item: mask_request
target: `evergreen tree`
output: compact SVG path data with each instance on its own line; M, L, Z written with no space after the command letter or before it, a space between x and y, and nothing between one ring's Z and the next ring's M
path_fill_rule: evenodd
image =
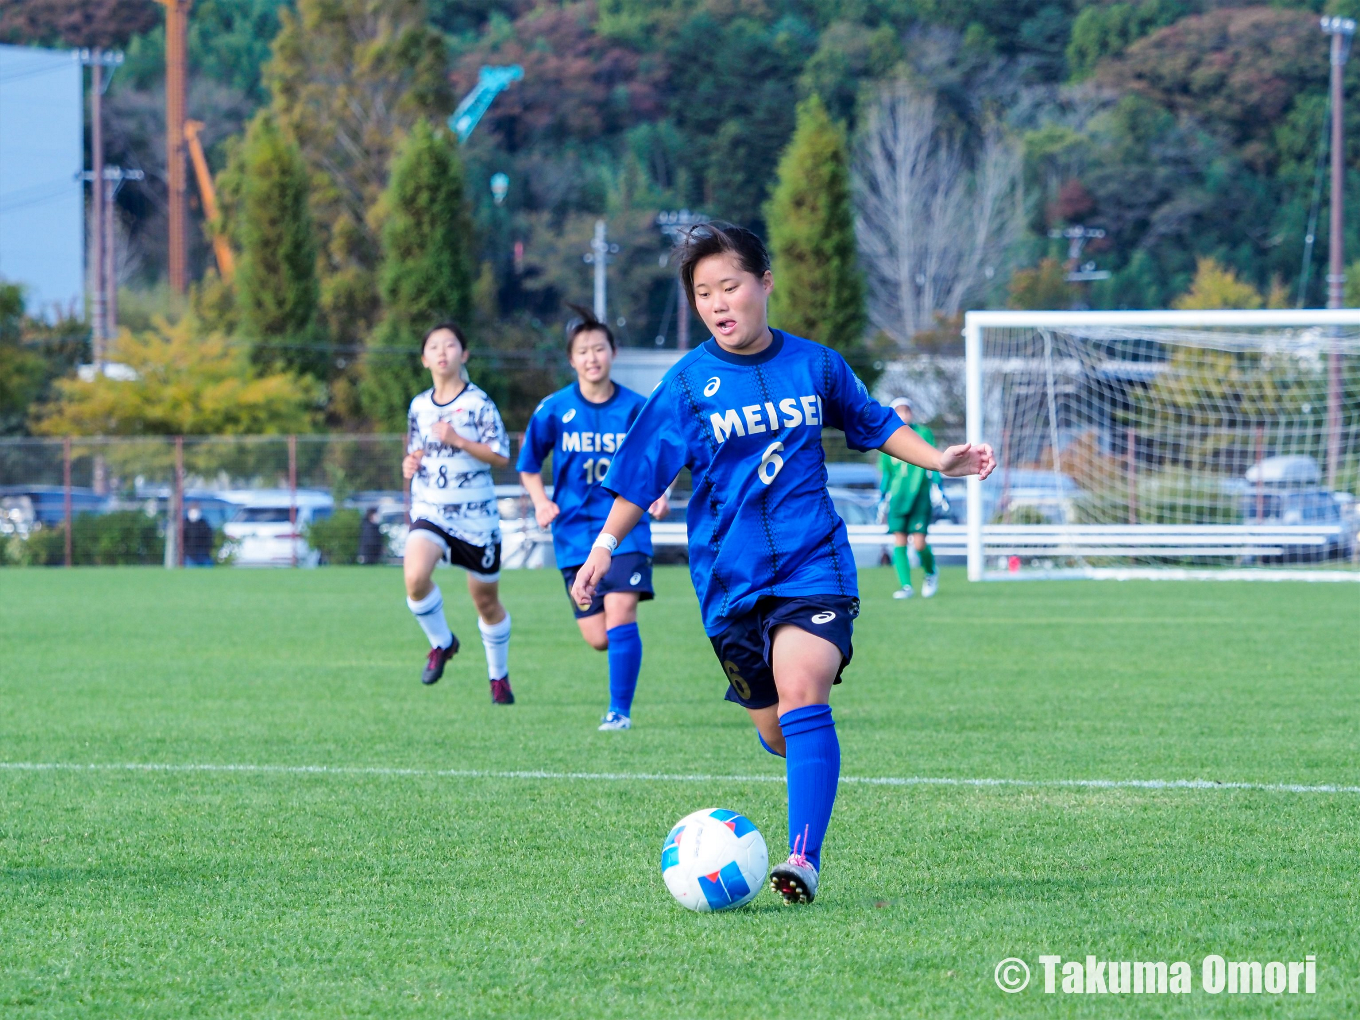
M385 309L366 358L363 397L365 411L383 426L404 429L408 401L429 383L419 362L419 343L426 329L439 319L450 317L465 326L472 308L472 223L464 191L463 169L454 140L448 132L421 119L397 151L388 188L380 205L382 258L378 284Z
M765 211L776 283L770 310L772 325L825 344L840 352L862 378L871 383L876 374L864 336L866 324L863 281L858 265L846 140L843 128L831 120L821 100L815 95L798 105L796 131L778 166L776 187Z
M297 145L287 138L267 112L262 112L253 120L240 153L240 191L234 226L240 251L236 288L240 333L257 344L253 355L257 365L274 370L289 369L325 378L329 361L324 352L315 348L321 339L317 326L318 290L313 222L309 209L309 177Z

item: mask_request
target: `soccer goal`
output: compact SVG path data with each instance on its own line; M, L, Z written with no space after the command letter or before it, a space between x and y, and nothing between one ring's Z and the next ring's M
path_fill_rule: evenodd
M1059 577L1360 580L1356 561L1360 511L1354 499L1360 479L1360 309L1295 311L969 312L965 321L967 438L992 442L999 465L988 482L968 481L966 534L969 575L972 580Z

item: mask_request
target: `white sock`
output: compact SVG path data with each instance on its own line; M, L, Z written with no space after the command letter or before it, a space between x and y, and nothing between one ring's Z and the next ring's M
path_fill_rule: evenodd
M448 648L454 638L444 615L442 593L436 584L427 596L418 601L408 598L406 603L430 641L431 647Z
M511 617L507 611L503 620L495 624L488 624L479 618L478 623L486 656L489 679L494 680L508 677L508 647L511 630Z

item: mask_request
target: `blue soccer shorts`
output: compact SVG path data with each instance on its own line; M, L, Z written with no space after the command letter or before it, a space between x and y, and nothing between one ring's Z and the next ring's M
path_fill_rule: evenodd
M840 650L842 658L834 683L840 684L843 671L853 657L852 635L853 623L859 612L859 598L845 596L816 595L797 597L766 597L759 600L754 609L734 620L728 628L709 639L728 680L727 700L751 709L765 708L779 703L771 665L772 636L777 626L790 625L830 641Z
M613 557L610 568L599 584L589 607L582 610L573 600L572 607L576 618L580 619L596 615L604 611L604 595L611 593L631 592L638 595L641 601L654 599L652 580L652 557L644 553L624 553ZM581 565L561 569L569 600L571 589Z

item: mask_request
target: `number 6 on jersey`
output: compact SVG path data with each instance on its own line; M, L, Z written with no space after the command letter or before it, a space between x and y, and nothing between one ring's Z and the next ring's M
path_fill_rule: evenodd
M760 481L766 485L770 485L783 467L785 462L778 452L784 450L783 442L774 442L767 447L763 454L757 471Z

